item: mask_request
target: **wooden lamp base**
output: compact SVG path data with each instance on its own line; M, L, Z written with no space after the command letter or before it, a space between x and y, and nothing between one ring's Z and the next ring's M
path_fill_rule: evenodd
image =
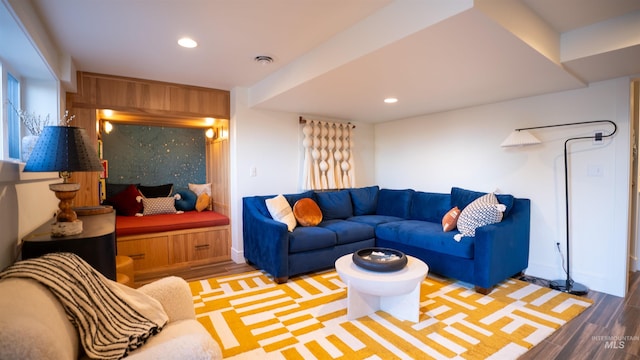
M77 218L77 213L72 209L73 200L76 196L76 192L80 189L80 184L76 183L68 183L64 183L50 184L49 187L60 201L58 205L59 209L56 216L56 222L51 227L51 234L55 237L60 237L80 234L83 230L82 221Z

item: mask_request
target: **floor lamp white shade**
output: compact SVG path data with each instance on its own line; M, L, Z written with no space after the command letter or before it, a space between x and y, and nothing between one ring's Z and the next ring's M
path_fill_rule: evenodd
M510 147L519 146L532 145L541 143L541 141L530 132L526 130L515 130L510 133L508 137L501 143L501 147Z

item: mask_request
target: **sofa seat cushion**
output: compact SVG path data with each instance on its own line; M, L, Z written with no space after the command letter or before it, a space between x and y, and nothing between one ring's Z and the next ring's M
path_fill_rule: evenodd
M373 226L361 223L343 220L327 220L320 223L319 227L333 231L336 235L337 244L344 244L367 240L374 238L375 234L375 229Z
M407 220L405 221L393 222L381 224L376 227L375 234L378 239L395 242L440 253L446 254L462 258L473 259L474 251L474 238L467 237L463 237L460 242L454 241L453 236L458 233L457 231L443 232L441 223L428 222L415 220Z
M402 221L406 219L393 216L381 215L362 215L360 216L356 216L348 218L347 221L351 221L370 225L374 227L380 224L396 221Z
M337 241L337 237L335 232L321 227L296 227L293 232L289 232L289 253L296 253L325 248L335 246Z

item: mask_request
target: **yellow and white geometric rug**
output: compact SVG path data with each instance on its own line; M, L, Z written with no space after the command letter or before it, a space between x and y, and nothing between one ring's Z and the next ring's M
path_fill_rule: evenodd
M291 279L288 283L279 285L261 271L191 282L191 288L198 320L205 326L221 347L225 358L240 359L440 359L515 359L590 306L591 300L570 295L522 281L510 279L500 285L487 297L477 293L468 284L441 279L429 275L421 285L421 315L418 323L397 320L383 311L351 321L346 320L346 287L334 270Z

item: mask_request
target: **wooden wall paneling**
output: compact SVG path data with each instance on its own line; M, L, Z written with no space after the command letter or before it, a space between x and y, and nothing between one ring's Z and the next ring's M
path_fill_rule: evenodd
M222 213L228 216L230 215L230 195L228 190L229 188L229 143L228 139L224 139L216 143L216 156L215 169L219 169L213 178L214 193L214 210Z
M75 99L77 105L86 106L92 106L96 108L108 108L124 111L148 111L160 113L182 114L186 116L198 116L225 119L230 118L230 95L228 91L138 79L89 73L80 73L78 77L84 92L80 98Z
M219 119L230 119L230 95L229 91L155 81L85 72L78 72L78 93L67 93L67 110L77 116L76 126L85 127L94 141L97 150L97 140L96 123L99 119L96 113L100 109L110 109L151 116L164 117L170 121L181 118L213 117ZM216 150L209 154L214 157L207 162L207 177L212 172L215 183L214 209L229 216L229 144L228 139L216 141ZM99 173L75 173L73 180L81 183L81 189L76 197L75 206L94 206L99 204L98 185ZM228 120L225 120L226 131L228 135Z
M207 143L207 160L210 165L207 169L207 182L212 183L213 208L216 211L229 216L230 212L229 204L230 206L229 181L230 175L229 171L230 167L229 154L228 121L223 121L221 125L215 129L218 134L218 138Z
M99 204L99 182L100 172L73 172L70 181L80 184L80 189L76 194L73 205L77 207L84 206L95 206ZM74 119L71 121L70 125L80 127L85 129L89 138L92 142L93 149L97 152L96 114L95 110L79 108L67 107L70 116L75 115Z

